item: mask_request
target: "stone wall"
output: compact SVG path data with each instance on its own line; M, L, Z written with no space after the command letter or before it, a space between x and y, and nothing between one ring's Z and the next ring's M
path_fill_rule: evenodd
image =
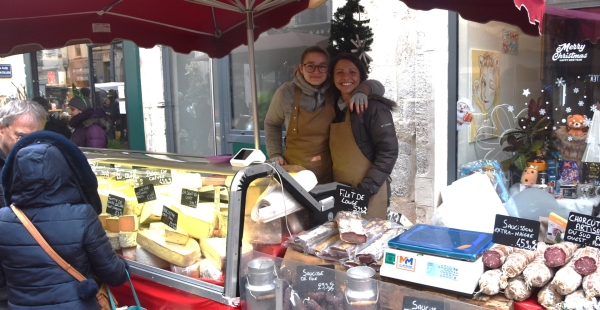
M436 137L444 137L447 122L444 116L447 111L448 12L435 9L427 12L408 9L404 3L398 0L362 0L361 4L365 7L365 15L361 14L361 19L369 19L374 35L374 42L369 53L373 60L369 78L376 79L383 83L386 89L385 97L394 100L399 104L394 114L395 125L399 144L399 156L392 175L392 189L391 210L404 214L413 222L427 223L438 203L440 185L446 182L446 162L436 157ZM333 13L347 2L343 0L334 0ZM442 148L437 151L447 153L447 143L441 143ZM437 121L435 114L443 115ZM435 108L441 109L440 113L436 113Z
M164 92L161 47L157 46L151 49L139 48L140 60L140 76L143 96L142 96L146 150L150 152L167 152L166 139L166 125L163 104L164 106Z

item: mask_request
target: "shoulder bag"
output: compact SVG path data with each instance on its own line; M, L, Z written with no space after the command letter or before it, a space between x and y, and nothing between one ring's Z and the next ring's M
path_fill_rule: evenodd
M20 209L13 205L10 205L13 211L25 227L43 249L55 262L76 279L81 282L89 280L58 255L46 241L32 223ZM109 300L109 293L108 286L104 283L98 283L99 289L96 295L97 300L101 310L110 310L113 300ZM116 304L115 300L114 304Z

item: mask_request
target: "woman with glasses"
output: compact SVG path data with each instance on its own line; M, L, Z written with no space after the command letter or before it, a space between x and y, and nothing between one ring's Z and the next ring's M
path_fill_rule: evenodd
M267 153L271 160L282 165L288 164L301 166L314 172L320 184L332 182L332 163L329 148L329 127L335 117L335 113L332 102L332 96L329 90L331 84L328 73L329 54L322 48L315 45L304 50L301 57L301 63L295 72L295 76L292 82L287 82L277 89L272 100L264 122ZM364 108L362 104L366 103L367 95L371 93L383 95L384 91L383 86L378 81L370 80L360 85L353 94L349 104L357 104L356 110L359 114ZM285 153L282 152L282 127L285 123L286 134L285 147Z
M331 74L334 84L332 90L336 103L334 107L336 112L335 122L331 124L329 144L333 163L333 180L363 190L370 197L368 206L363 218L369 219L378 218L385 219L390 195L389 178L398 157L398 141L391 111L397 106L396 102L377 95L368 95L368 105L363 114L350 113L347 103L352 96L359 84L367 79L367 73L363 64L357 56L352 54L341 54L333 59L331 65Z

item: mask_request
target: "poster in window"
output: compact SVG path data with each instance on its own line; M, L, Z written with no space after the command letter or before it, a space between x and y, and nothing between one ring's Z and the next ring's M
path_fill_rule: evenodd
M518 32L506 29L503 29L502 32L503 33L502 38L502 53L504 54L517 55L518 53L518 48L519 34Z
M494 123L499 123L493 121L492 112L495 107L499 105L500 101L500 52L474 49L471 49L471 81L473 112L473 119L471 126L470 142L474 142L476 139L481 140L497 137L499 133L499 129L495 127Z

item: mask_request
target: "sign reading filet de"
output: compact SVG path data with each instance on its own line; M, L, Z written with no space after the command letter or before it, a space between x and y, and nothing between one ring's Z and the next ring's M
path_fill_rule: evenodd
M8 64L0 64L0 78L11 78L12 76L12 65Z

